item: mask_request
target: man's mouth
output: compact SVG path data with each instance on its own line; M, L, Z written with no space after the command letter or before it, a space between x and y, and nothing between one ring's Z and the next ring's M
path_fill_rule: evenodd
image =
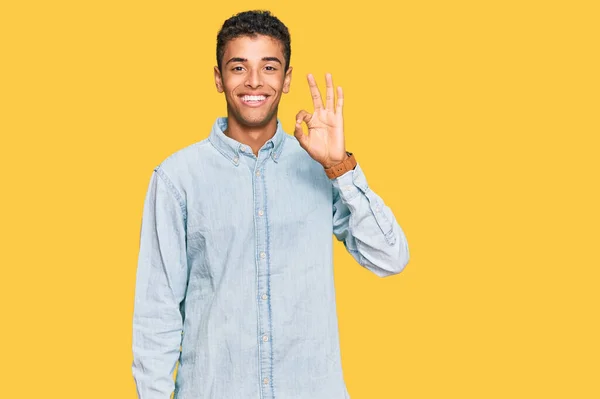
M251 106L259 106L263 104L269 96L261 95L242 95L244 96L240 96L241 101L246 105Z

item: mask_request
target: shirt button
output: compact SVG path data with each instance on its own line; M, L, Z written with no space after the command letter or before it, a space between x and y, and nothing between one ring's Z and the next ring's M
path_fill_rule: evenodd
M265 385L268 384L269 380L268 378L264 378L263 381L263 382Z
M259 210L258 213L259 216L263 216L264 213L263 210Z
M243 153L244 152L246 151L246 147L245 146L241 146L240 149Z
M260 176L261 172L260 171L256 171L256 174L255 172L256 176Z
M260 255L261 258L264 259L266 258L266 254L265 252L261 252Z
M267 295L266 294L262 294L261 298L264 300L268 299L267 298Z
M239 159L237 156L233 158L233 160L236 164L237 163Z
M268 341L268 339L269 339L267 335L264 335L262 338L264 342Z

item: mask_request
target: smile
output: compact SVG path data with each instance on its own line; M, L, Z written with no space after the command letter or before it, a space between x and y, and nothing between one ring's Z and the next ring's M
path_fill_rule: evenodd
M263 104L266 100L268 96L262 95L243 95L245 96L240 96L241 101L246 105L251 106L259 106Z

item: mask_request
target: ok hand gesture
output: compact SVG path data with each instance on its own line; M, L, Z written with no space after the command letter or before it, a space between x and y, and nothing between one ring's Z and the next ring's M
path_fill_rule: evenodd
M337 104L334 105L334 94L333 83L331 74L326 74L326 102L324 107L315 79L311 73L307 78L314 105L313 115L302 109L297 115L294 135L302 146L314 160L322 164L325 169L343 161L346 157L344 138L342 109L343 105L343 94L341 86L337 88ZM309 132L306 136L303 131L302 122L306 123Z

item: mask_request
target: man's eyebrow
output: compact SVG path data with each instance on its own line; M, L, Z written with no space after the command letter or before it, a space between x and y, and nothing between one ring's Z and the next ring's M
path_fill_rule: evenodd
M247 62L248 60L249 59L238 57L234 57L227 61L225 65L226 65L232 62ZM282 63L280 59L276 57L264 57L263 56L262 61L272 61L277 62L282 65Z
M273 61L277 62L282 65L281 59L280 61L277 57L263 57L262 60L265 61Z
M226 65L232 62L246 62L247 60L248 59L238 57L234 57L232 58L226 62Z

